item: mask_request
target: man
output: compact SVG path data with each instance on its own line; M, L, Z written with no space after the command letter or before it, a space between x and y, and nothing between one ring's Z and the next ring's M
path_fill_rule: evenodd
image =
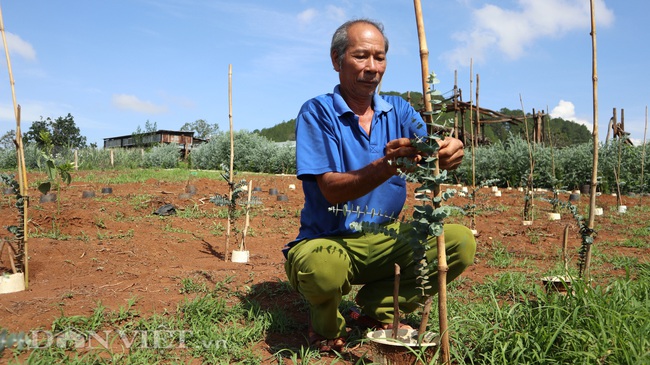
M388 43L381 24L367 20L354 20L345 23L334 32L330 53L334 70L339 73L340 82L331 94L322 95L305 102L296 120L297 160L297 176L302 180L305 202L301 215L301 226L297 238L285 247L286 262L285 267L290 282L310 303L310 341L322 351L341 350L345 344L346 323L338 308L342 298L355 285L365 284L358 293L356 300L363 313L363 318L379 327L388 328L393 318L392 290L395 262L403 268L400 290L400 309L406 312L414 311L418 307L419 291L416 287L412 249L406 244L384 235L355 232L349 227L352 221L368 221L389 225L385 217L351 214L346 216L329 212L328 208L337 204L379 210L384 214L398 216L406 199L406 181L399 176L396 158L409 158L416 162L422 158L409 141L413 136L426 134L421 117L403 98L392 96L379 96L375 91L385 71ZM446 225L444 230L449 264L448 280L454 280L473 260L476 244L470 230L460 225ZM453 169L459 165L463 156L463 145L458 139L446 138L440 142L439 158L441 169ZM432 238L432 248L426 255L431 259L437 258L436 239ZM407 229L398 223L392 223L395 229Z

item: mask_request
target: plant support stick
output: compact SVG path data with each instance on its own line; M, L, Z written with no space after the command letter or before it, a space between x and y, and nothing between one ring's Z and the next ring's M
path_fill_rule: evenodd
M16 99L15 88L15 82L13 76L12 69L2 14L0 7L0 32L2 37L6 58L15 117L16 121L16 137L15 142L16 146L18 179L20 188L20 194L23 200L21 206L19 207L22 227L19 229L22 231L19 237L19 250L21 255L19 264L24 271L25 290L29 288L28 253L28 231L27 227L28 221L28 209L29 203L27 174L24 153L24 147L22 139L22 134L20 126L20 117L21 111Z
M445 235L441 234L437 237L438 241L438 285L439 321L441 338L440 345L440 355L439 362L442 364L450 364L449 338L447 328L447 311L446 280L448 268L447 266L444 236ZM429 93L428 77L429 73L428 66L428 56L429 52L427 47L421 3L419 0L414 0L415 11L420 49L423 89L423 95L425 98L425 109L428 121L433 123L431 99L426 97ZM423 320L420 327L419 336L422 337L426 330L426 322L423 314ZM440 196L440 188L437 184L434 195L439 198ZM435 175L439 174L438 162L436 162ZM428 315L426 305L425 303L425 315ZM436 207L439 206L437 202Z
M588 230L590 242L587 244L585 256L584 273L585 282L589 283L590 277L591 247L593 243L593 230L595 222L596 194L596 188L598 173L598 87L597 64L596 30L595 15L595 7L594 0L590 0L591 20L592 54L593 109L593 161L591 181L590 207L589 211Z
M242 239L240 247L240 251L242 251L246 250L246 248L245 241L250 222L250 208L252 189L252 180L250 180L248 185L248 189L247 191L248 193L246 209L245 222L244 229L242 235Z
M394 314L393 323L392 338L397 339L397 336L399 328L400 319L399 300L399 289L401 274L400 270L400 266L395 262L395 272L394 285L393 298Z
M230 159L229 182L228 180L229 188L229 201L232 201L233 187L233 181L234 149L233 121L232 110L232 64L229 65L228 80L228 90L229 112L230 140ZM227 229L226 235L225 250L224 260L228 261L229 246L229 242L231 237L231 221L233 217L229 216L232 214L231 209L228 209L229 213Z

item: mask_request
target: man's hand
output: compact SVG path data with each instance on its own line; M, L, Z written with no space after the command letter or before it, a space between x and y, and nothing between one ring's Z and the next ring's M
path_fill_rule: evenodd
M401 138L392 140L387 143L385 149L385 157L386 161L390 161L390 168L394 175L397 174L398 168L402 170L407 170L404 166L400 166L397 162L397 159L402 158L407 158L411 159L414 165L422 159L416 148L412 146L410 139L406 138Z
M450 137L447 137L443 140L437 140L439 147L438 158L439 156L439 165L440 169L447 170L452 170L457 168L461 163L464 156L464 147L462 142L458 139Z

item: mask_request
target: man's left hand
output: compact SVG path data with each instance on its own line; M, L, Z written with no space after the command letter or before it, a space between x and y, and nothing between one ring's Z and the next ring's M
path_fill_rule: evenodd
M439 148L438 156L439 160L439 165L440 169L447 170L452 170L457 168L461 163L464 156L464 146L462 142L458 139L450 137L447 137L442 140L438 140Z

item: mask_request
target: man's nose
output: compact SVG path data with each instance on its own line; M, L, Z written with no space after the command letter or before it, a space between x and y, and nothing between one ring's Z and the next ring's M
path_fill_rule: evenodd
M371 72L377 72L378 70L378 61L372 57L370 57L367 62L366 67L366 71Z

